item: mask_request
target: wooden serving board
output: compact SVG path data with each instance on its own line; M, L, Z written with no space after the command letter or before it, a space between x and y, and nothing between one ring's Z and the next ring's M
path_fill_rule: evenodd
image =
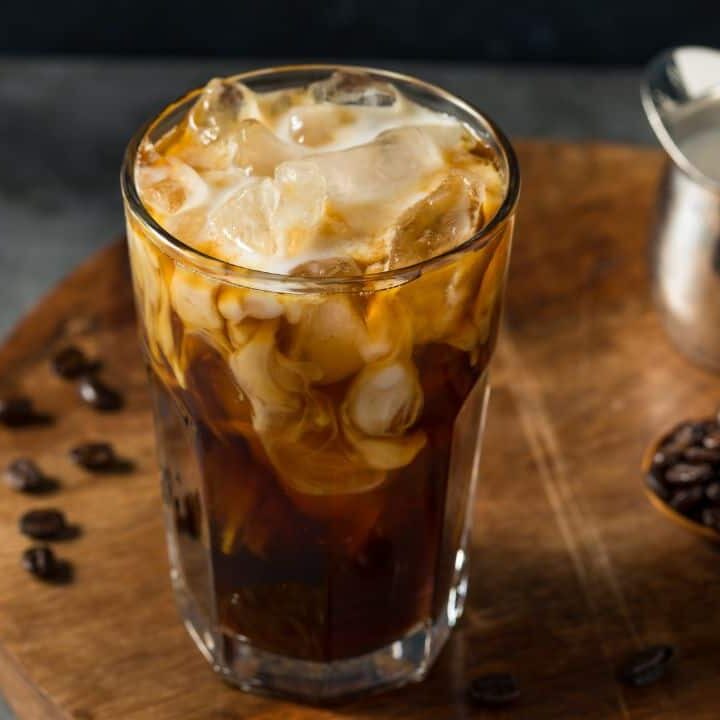
M62 283L18 327L0 351L0 390L15 389L33 395L39 408L57 415L53 426L11 431L0 428L0 465L28 453L61 481L62 490L53 498L29 498L0 487L0 684L22 720L277 720L403 718L440 720L490 717L544 720L619 718L716 720L720 714L720 557L716 548L686 534L653 511L644 495L638 466L646 443L678 419L711 413L720 399L720 379L692 366L669 345L649 298L645 245L662 158L658 152L625 147L519 142L523 184L504 330L493 371L494 383L475 518L470 598L464 619L425 684L322 709L243 694L225 686L213 674L180 623L171 598L145 377L137 347L125 251L119 243L98 254ZM18 563L26 542L16 530L18 516L30 506L58 505L83 528L83 537L57 547L76 567L76 582L64 587L45 586L27 575ZM127 409L101 416L80 403L72 385L57 379L47 367L50 353L71 340L104 360L106 379L127 390ZM628 651L655 642L671 642L679 647L679 663L661 683L644 689L624 689L615 679L617 665ZM108 438L139 466L133 475L94 477L71 465L66 452L77 441ZM465 684L474 673L508 669L519 677L523 696L512 708L491 713L468 705Z

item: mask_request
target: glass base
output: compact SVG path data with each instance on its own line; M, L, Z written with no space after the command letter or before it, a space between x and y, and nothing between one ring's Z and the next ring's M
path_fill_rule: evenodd
M185 626L197 646L216 672L227 682L243 690L318 702L388 689L419 681L425 677L447 640L451 629L462 615L467 588L467 570L465 566L465 554L461 549L456 560L456 580L449 594L446 609L435 621L423 623L396 641L360 657L323 663L294 659L257 649L245 637L218 632L185 586L180 573L172 572L176 598Z

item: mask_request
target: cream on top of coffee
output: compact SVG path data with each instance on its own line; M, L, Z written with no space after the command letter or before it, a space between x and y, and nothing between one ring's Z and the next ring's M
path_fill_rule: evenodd
M360 73L338 72L306 87L257 94L233 78L210 80L183 121L154 144L146 136L139 152L136 177L141 199L158 222L183 242L217 258L239 266L278 273L355 275L406 266L444 252L468 239L494 216L507 188L490 149L458 119L414 103L393 86Z

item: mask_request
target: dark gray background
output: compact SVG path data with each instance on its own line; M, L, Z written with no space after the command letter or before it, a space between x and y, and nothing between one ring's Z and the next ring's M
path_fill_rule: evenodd
M32 2L5 2L0 27L0 50L29 53L160 54L259 57L388 57L424 60L445 59L502 62L561 62L602 64L643 64L650 55L671 44L714 44L720 36L720 11L716 0L376 0L213 0L203 3L193 0L36 0Z

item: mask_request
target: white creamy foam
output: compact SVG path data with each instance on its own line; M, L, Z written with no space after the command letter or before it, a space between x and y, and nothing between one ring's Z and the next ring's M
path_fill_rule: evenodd
M461 242L492 214L493 194L484 192L489 180L501 185L498 173L488 160L471 153L478 141L457 119L415 104L390 85L374 82L363 75L335 75L310 87L256 95L235 80L210 81L183 124L154 147L146 141L136 175L142 198L160 223L185 242L232 264L285 274L308 262L336 264L342 258L370 271L409 264L425 254L442 251L444 244ZM436 209L439 187L450 188L456 196L444 191L442 216ZM452 173L462 173L463 182L447 182ZM397 237L403 238L403 247L394 246ZM418 247L408 245L415 233Z

